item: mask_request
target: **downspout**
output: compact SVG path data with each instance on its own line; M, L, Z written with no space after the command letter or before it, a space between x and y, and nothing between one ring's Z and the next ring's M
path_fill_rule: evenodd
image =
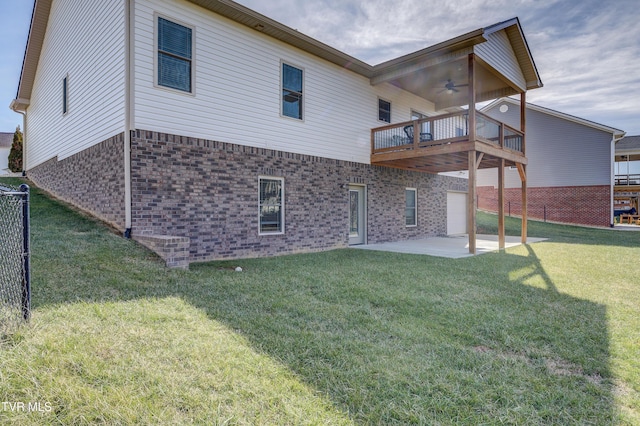
M131 21L133 2L132 0L126 0L124 5L125 23L125 65L125 78L124 121L124 167L125 227L124 238L131 238L132 226L132 207L131 162L131 138L132 116L132 98L131 78L132 72L131 68L133 63L131 55L133 50L132 43L133 38L131 33L132 29Z
M615 149L616 139L615 135L613 135L610 146L611 146L611 168L610 191L610 227L612 228L614 227L615 209L614 205L615 187Z

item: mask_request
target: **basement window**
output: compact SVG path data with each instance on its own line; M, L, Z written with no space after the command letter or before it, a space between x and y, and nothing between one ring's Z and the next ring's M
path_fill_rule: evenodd
M405 193L405 225L408 227L413 227L417 226L417 188L406 188Z
M272 234L284 234L284 179L275 177L259 177L259 235Z

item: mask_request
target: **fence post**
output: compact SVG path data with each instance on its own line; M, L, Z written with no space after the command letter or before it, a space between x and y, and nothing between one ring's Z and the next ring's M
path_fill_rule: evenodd
M23 237L23 271L22 294L22 312L24 320L29 320L31 307L30 304L31 300L30 277L30 212L29 203L30 199L29 192L29 186L26 184L21 184L19 188L22 193L22 203Z

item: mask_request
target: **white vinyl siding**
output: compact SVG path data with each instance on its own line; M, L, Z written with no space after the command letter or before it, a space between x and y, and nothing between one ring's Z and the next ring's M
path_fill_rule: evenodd
M501 30L487 35L488 41L475 46L474 51L478 56L499 72L506 76L510 81L518 86L522 90L526 90L526 81L519 64L515 53L509 40L505 30Z
M381 125L377 118L378 96L393 101L394 117L408 118L412 108L428 112L433 111L433 104L387 84L373 87L367 78L325 61L187 2L167 2L141 0L135 2L135 96L136 128L174 134L363 163L370 162L370 130ZM194 81L194 96L188 97L153 87L153 18L155 13L194 27L195 42ZM283 62L304 70L304 120L284 120L281 116L281 66Z
M59 0L52 3L47 31L34 82L33 94L27 112L28 118L27 170L54 157L62 159L84 150L123 131L124 113L125 56L124 35L124 2L119 0L108 0L97 2L81 2L70 0ZM68 111L66 115L62 114L62 81L68 75Z

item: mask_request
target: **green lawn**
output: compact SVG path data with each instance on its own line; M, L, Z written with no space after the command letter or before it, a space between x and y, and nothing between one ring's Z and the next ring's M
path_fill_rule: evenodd
M301 424L559 424L640 424L640 233L590 229L529 222L529 236L547 237L548 241L471 258L451 259L344 249L321 253L192 265L189 271L169 270L148 250L33 190L32 197L32 244L33 308L31 324L0 340L0 402L40 403L40 411L10 409L16 405L0 405L0 424ZM496 232L496 217L480 213L480 232ZM507 218L507 235L519 235L519 220Z

